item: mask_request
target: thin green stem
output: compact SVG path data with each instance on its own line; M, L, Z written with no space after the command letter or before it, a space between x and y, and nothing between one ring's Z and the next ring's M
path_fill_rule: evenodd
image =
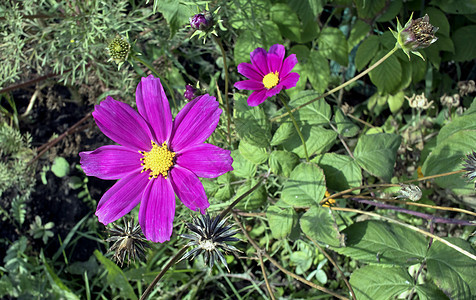
M310 161L306 145L306 143L297 123L292 113L292 112L287 104L287 103L284 98L280 93L279 96L279 97L281 101L285 107L291 119L300 138L302 142L305 156L306 157L306 161L308 162Z
M168 270L186 251L188 247L185 246L174 255L161 271L154 279L145 291L140 298L140 300L145 300L149 296L153 289L161 278L163 277Z
M227 124L228 138L229 144L231 147L231 121L230 106L228 96L228 89L229 75L227 65L226 53L224 49L223 45L220 39L214 35L212 33L212 37L220 49L222 55L223 61L223 65L225 77L225 88L224 97L226 108L227 120Z
M234 206L249 195L254 191L260 186L262 182L265 177L263 177L259 179L259 180L256 184L230 204L227 208L220 213L220 219L221 219L225 218L228 213L232 210Z
M308 105L318 100L326 97L347 86L356 81L374 69L378 66L395 52L399 49L398 47L394 47L393 49L389 51L386 55L376 62L371 66L367 69L355 77L342 84L326 93L311 100L297 107L292 110L291 109L291 113L300 109L303 107ZM274 122L288 115L290 112L288 112L276 117L274 117L269 121Z
M132 58L138 62L142 64L150 70L156 77L160 77L159 73L155 67L146 60L141 57L137 55L131 55ZM175 98L174 92L168 83L164 78L160 78L162 84L163 83L164 84L169 92L170 96L171 94L173 104L175 109L178 109Z

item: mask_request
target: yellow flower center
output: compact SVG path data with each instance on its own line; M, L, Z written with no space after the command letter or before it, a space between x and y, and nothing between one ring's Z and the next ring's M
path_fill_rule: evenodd
M271 72L264 76L263 81L262 81L266 89L270 89L276 86L279 82L279 72L277 71L275 72Z
M143 168L142 172L150 170L150 174L149 179L156 178L161 174L165 178L167 178L168 172L174 163L175 152L169 151L167 147L167 142L163 142L162 146L158 146L155 142L151 141L152 145L152 149L148 152L144 151L139 151L143 156L141 159Z

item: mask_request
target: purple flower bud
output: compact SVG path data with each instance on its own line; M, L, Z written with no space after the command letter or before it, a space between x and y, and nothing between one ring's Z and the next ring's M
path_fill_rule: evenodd
M192 86L188 84L186 86L186 91L184 92L184 96L187 100L191 101L192 100L196 97L195 93L197 90Z
M212 15L208 12L206 12L203 14L201 13L197 14L190 18L190 26L195 30L199 30L206 31L212 27L213 25L213 19Z

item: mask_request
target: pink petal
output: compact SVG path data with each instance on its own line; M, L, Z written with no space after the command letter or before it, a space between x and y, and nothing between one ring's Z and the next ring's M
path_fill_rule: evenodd
M185 206L194 211L200 210L202 214L206 211L204 210L209 207L209 203L202 184L196 175L190 171L177 165L176 164L169 174L172 184L174 191L177 196Z
M150 181L143 194L139 212L139 222L142 230L147 240L162 243L169 240L172 234L173 225L173 221L175 213L175 196L169 179L159 176L159 177Z
M95 111L93 112L93 116L100 130L107 136L114 141L122 145L130 148L134 150L149 150L151 146L152 135L146 122L140 115L127 104L115 100L109 96L99 104L95 106Z
M142 156L138 151L134 151L122 146L112 145L108 145L99 148L93 151L83 152L79 153L81 160L80 159L81 166L87 176L94 176L105 180L120 179L133 172L139 173L142 168L140 159Z
M136 89L136 101L139 112L152 128L156 137L156 141L160 144L164 141L168 141L172 127L172 117L167 97L161 84L160 79L151 75L146 78L142 78Z
M199 177L214 178L233 170L232 166L233 159L231 158L230 151L210 144L201 144L190 148L188 148L177 157L176 164L191 171Z
M297 58L295 54L291 54L285 59L282 65L280 76L282 78L287 76L288 74L294 67L298 62Z
M218 123L220 115L222 111L219 107L219 104L214 97L212 97L207 94L201 97L198 97L187 104L178 114L174 121L170 146L173 151L177 153L184 149L204 142L211 134L215 129Z
M235 88L243 90L256 90L264 88L264 87L263 83L258 81L252 80L243 80L245 81L240 81L235 83L234 86Z
M251 62L259 72L261 76L262 77L263 77L270 72L269 71L267 63L267 52L262 48L257 48L250 54Z
M289 73L280 83L280 85L284 86L285 89L289 89L290 88L295 87L300 78L300 75L297 73L292 72L294 73Z
M269 51L267 55L267 58L269 70L271 72L281 71L281 69L283 61L285 54L285 50L284 46L279 44L274 44L276 45L271 46Z
M268 98L273 96L279 94L280 91L282 90L283 86L282 84L278 84L277 86L273 88L266 91L266 97L268 97Z
M249 106L257 106L265 101L268 97L266 95L267 91L268 90L264 88L264 89L254 91L249 97L248 96L247 102Z
M150 174L147 172L135 174L136 173L131 173L117 182L104 194L100 200L95 214L98 218L100 222L106 225L120 218L133 209L140 201L145 188L149 182L148 175Z
M258 70L251 64L247 63L240 63L237 68L239 73L248 78L251 79L258 81L262 81L263 76L261 75L260 74Z

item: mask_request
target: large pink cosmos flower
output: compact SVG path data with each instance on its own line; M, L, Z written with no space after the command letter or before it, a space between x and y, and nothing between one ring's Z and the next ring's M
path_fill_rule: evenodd
M270 47L269 52L260 47L250 53L251 63L240 63L238 66L238 72L250 80L246 80L237 82L233 85L238 89L251 90L255 90L249 97L247 101L248 105L252 106L256 106L264 102L267 98L278 94L283 88L287 89L295 87L300 77L299 73L292 73L290 72L298 62L295 54L292 54L285 59L285 49L283 45L277 44Z
M152 76L141 79L136 91L136 101L139 113L126 104L115 100L109 97L96 106L93 116L100 130L107 136L120 145L108 145L89 152L81 152L81 166L87 175L109 180L119 179L103 196L99 202L96 213L101 223L107 224L120 218L132 210L140 201L139 222L146 239L156 242L164 242L171 238L175 209L175 195L191 210L203 212L210 206L203 187L197 176L213 178L232 170L232 159L229 151L204 142L216 128L222 111L214 96L204 95L196 98L185 106L173 121L167 98L159 79Z

